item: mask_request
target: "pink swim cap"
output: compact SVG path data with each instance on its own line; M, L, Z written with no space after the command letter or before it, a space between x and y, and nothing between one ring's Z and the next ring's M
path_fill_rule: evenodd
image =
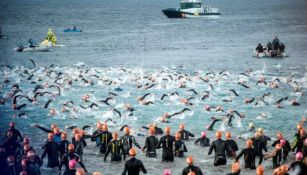
M202 133L201 131L201 136L204 137L206 136L206 132L204 130Z
M296 155L296 159L298 160L302 160L303 157L302 152L297 152Z
M283 147L286 143L285 139L281 139L280 142L280 143Z
M69 169L75 169L76 167L76 163L77 163L75 159L71 159L69 162Z
M171 175L171 169L165 169L163 173L163 175Z

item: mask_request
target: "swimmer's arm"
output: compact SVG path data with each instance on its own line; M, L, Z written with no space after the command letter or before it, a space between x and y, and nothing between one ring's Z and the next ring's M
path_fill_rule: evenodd
M201 141L201 138L198 138L194 143L196 144Z
M53 131L41 126L37 125L38 126L34 126L42 130L43 131L47 132L45 133L49 133L53 132Z

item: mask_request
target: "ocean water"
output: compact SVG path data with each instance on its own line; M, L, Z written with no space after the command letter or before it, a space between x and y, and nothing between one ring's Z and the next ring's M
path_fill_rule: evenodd
M1 113L0 126L2 135L11 120L16 121L18 127L27 135L31 135L31 143L41 155L42 140L47 136L42 132L30 126L35 122L48 126L52 123L56 123L62 128L69 125L95 125L96 120L103 121L112 116L116 124L110 123L110 130L115 131L121 126L128 123L137 131L142 126L156 121L160 127L171 126L174 134L180 123L185 123L187 128L198 136L210 122L212 116L220 116L224 114L219 112L207 112L203 109L204 105L221 105L226 110L232 108L247 115L242 121L235 120L233 128L219 123L214 128L231 131L234 136L244 134L249 122L254 122L257 127L264 127L266 135L274 138L277 131L282 131L288 140L292 140L296 124L306 112L306 86L307 10L307 2L303 0L258 1L230 0L205 1L209 4L220 9L222 15L218 17L207 17L196 19L168 19L160 11L165 8L177 7L180 2L173 0L130 0L96 1L92 0L60 1L45 1L33 0L29 1L4 0L0 2L0 26L8 38L0 41L0 64L13 66L12 70L4 66L1 67L1 98L7 97L13 83L18 83L24 93L30 96L35 84L20 75L25 69L33 73L33 79L39 84L53 84L55 76L46 77L46 70L51 69L57 72L64 72L64 77L77 78L80 70L90 70L84 76L92 81L94 85L87 85L80 80L71 86L61 86L62 96L46 96L39 98L38 104L29 104L22 111L11 110L11 99L4 105L0 106ZM91 142L85 149L84 162L90 172L99 171L105 175L121 174L124 163L104 163L102 157ZM12 49L31 38L38 42L44 38L49 27L55 31L59 43L67 46L52 48L50 52L36 53L18 53ZM253 50L258 42L265 43L272 39L274 35L278 35L280 40L285 43L287 52L290 56L283 59L259 59L252 57ZM192 140L186 143L189 151L186 155L195 155L196 163L207 174L225 174L230 172L231 159L225 167L213 167L213 156L207 156L208 149L195 146ZM175 163L161 164L161 151L158 151L159 159L146 159L142 152L138 156L144 163L150 175L162 174L163 168L171 168L174 174L180 174L186 159L175 158ZM93 103L105 98L117 87L121 87L124 92L116 92L120 95L111 103L112 108L100 104L97 109L80 110L80 105L89 105L81 100L83 94L90 94ZM191 112L172 118L168 124L158 122L159 116L166 112L173 113L187 107L180 103L179 99L195 96ZM268 91L272 94L268 99L269 105L262 104L257 106L243 104L244 98L260 97ZM256 84L257 79L264 75L269 83L277 77L281 80L280 87L276 89ZM284 108L278 110L274 106L274 102L285 95L291 99L297 99L301 106L291 106L288 101L283 103ZM144 84L148 82L145 76L155 76L158 82L152 89L136 88L137 83L134 79L140 77L139 83ZM187 88L178 88L179 80L162 81L168 75L177 76L182 75L191 79L187 81ZM79 110L74 113L60 113L62 104L72 99ZM136 98L149 92L153 95L148 98L156 104L147 106L137 104ZM217 75L209 80L214 90L198 78L213 70ZM299 83L302 93L295 93L291 84L285 82L290 75ZM132 117L128 117L126 111L121 107L125 103L131 103L137 110ZM174 99L159 100L163 93L171 93L176 91L181 95ZM83 30L83 33L63 33L64 29L74 25ZM42 168L42 174L59 174L54 170L46 169L46 159ZM237 85L238 79L244 79L251 88L247 89ZM200 93L210 90L210 97L202 102ZM55 108L59 113L55 118L48 115L50 108ZM266 160L264 164L266 171L271 172L271 160ZM50 98L54 99L48 110L42 107ZM249 78L239 74L249 69L253 70ZM124 114L121 118L111 111L114 107ZM235 98L228 90L235 89L240 96ZM118 84L105 85L104 79L112 80ZM228 75L222 76L217 74L224 69L228 71ZM243 169L241 174L254 174L253 171ZM145 138L136 136L137 140L142 146ZM262 113L267 114L267 119L256 119ZM194 88L200 95L194 95L188 90ZM237 140L241 150L244 146L244 141ZM20 112L26 112L26 115L20 118L16 117ZM222 102L227 98L233 98L231 103ZM214 139L214 132L208 132L210 139ZM36 61L35 69L29 59ZM3 79L8 79L11 83L4 83ZM44 81L37 81L41 76ZM95 79L94 74L101 78ZM86 66L78 67L81 63ZM50 69L52 64L57 65ZM128 71L123 73L122 68ZM55 92L54 88L48 91Z

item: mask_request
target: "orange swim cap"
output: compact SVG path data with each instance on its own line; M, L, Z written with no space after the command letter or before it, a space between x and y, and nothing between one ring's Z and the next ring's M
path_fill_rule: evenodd
M118 137L118 133L117 132L113 132L112 135L113 139L117 139Z
M182 131L185 127L185 125L184 124L180 124L179 127Z
M240 170L240 163L238 160L237 162L233 162L232 167L231 166L232 173L236 173L237 172Z
M154 133L155 135L155 128L154 127L150 127L149 129L149 133L153 135Z
M275 148L278 150L282 149L282 148L281 144L276 144Z
M136 156L137 152L135 148L131 148L129 151L129 155L133 157Z
M102 130L107 131L108 131L108 126L105 122L102 126ZM128 129L129 129L129 128L128 127Z
M69 144L68 147L68 151L74 151L75 147L73 144Z
M256 175L264 175L264 169L262 165L259 165L256 170Z
M130 128L129 127L125 127L124 130L125 134L130 134Z
M253 141L250 139L249 138L246 142L246 146L247 148L251 148L253 145Z
M230 132L226 132L226 134L225 135L227 139L230 139L231 137L231 133Z
M175 139L178 140L180 140L181 136L181 135L178 131L175 135Z
M222 132L221 131L217 131L216 133L216 137L217 139L221 139L222 135Z
M191 171L187 174L190 175L196 175L196 173L192 171Z
M166 134L170 134L170 127L166 126L168 127L165 127L165 132Z
M189 165L193 164L194 161L192 156L188 156L186 159L187 164L189 164Z

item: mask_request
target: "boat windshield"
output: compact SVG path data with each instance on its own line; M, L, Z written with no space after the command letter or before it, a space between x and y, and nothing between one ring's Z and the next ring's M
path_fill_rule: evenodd
M197 8L201 8L201 3L197 2L184 2L180 3L181 10L182 9Z

